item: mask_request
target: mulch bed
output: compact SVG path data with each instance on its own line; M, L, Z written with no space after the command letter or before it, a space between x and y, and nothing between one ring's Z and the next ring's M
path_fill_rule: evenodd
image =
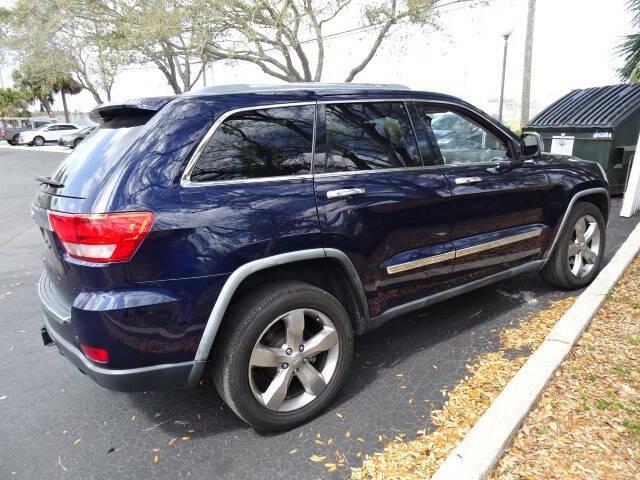
M490 476L491 480L565 479L640 479L640 258L635 258L567 359L562 365L515 437L512 444Z
M386 444L382 452L366 455L361 467L351 469L351 480L374 479L378 480L405 479L427 479L435 472L440 464L460 442L479 418L488 408L504 387L526 361L531 352L538 347L555 324L573 303L575 298L568 298L554 303L547 309L525 319L516 326L504 329L500 332L501 344L500 350L479 356L473 365L467 365L469 374L449 392L443 391L447 399L442 409L430 413L434 427L433 431L419 430L415 439L396 438Z

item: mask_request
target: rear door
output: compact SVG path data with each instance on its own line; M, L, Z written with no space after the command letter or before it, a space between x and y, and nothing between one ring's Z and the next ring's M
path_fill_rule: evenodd
M314 169L315 193L325 248L335 248L346 253L358 271L368 297L370 316L376 316L388 309L442 289L453 267L453 246L451 242L451 193L445 177L427 150L420 152L419 145L427 145L417 140L407 106L404 101L369 101L365 102L319 102Z
M420 124L424 127L448 181L453 194L453 218L452 241L456 249L454 274L468 281L512 268L538 258L550 232L549 226L545 224L544 199L549 189L549 182L542 168L535 161L520 158L517 143L497 125L477 112L461 105L423 102L415 102Z

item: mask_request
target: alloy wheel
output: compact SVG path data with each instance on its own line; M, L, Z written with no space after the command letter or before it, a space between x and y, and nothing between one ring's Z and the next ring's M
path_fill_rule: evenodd
M328 316L315 309L300 308L288 312L275 319L262 333L253 348L249 362L249 381L252 393L258 402L269 410L280 412L288 412L302 408L309 404L324 391L336 372L340 351L340 342L335 326Z
M574 276L578 278L582 278L588 275L597 263L600 254L601 236L600 228L595 218L590 215L586 215L579 218L574 227L571 237L567 252L569 269Z

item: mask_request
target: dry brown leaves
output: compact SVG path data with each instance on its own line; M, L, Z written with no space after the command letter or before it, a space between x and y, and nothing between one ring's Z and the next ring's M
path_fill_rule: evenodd
M509 359L503 350L512 349L533 351L538 347L553 326L573 303L574 298L568 298L554 303L547 309L525 319L517 327L505 329L499 333L502 343L501 350L480 356L474 365L468 365L469 375L450 392L442 410L432 411L431 416L435 429L432 433L420 432L418 438L410 441L399 439L388 442L382 452L367 456L361 468L352 468L351 480L425 479L430 477L454 447L459 443L504 387L526 361L526 355Z
M640 479L640 258L637 258L627 271L552 381L514 439L513 443L492 473L490 480L559 479Z

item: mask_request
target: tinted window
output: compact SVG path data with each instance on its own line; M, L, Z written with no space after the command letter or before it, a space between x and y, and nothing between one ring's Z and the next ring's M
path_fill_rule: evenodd
M485 128L455 112L432 107L423 104L417 103L416 107L427 128L435 139L441 152L445 164L470 164L503 161L508 159L508 150L504 143Z
M78 146L61 164L51 177L66 186L62 189L58 189L56 193L62 195L85 197L92 193L97 183L102 182L104 178L109 176L110 172L121 159L126 151L137 137L152 114L146 115L130 116L113 119L103 124L82 142Z
M320 151L326 152L325 172L394 168L409 166L417 166L421 164L416 141L405 107L401 102L364 103L326 105L326 137Z
M312 142L315 106L301 106L299 107L281 107L239 112L228 117L217 129L200 156L191 174L191 181L231 180L309 174L311 170Z

